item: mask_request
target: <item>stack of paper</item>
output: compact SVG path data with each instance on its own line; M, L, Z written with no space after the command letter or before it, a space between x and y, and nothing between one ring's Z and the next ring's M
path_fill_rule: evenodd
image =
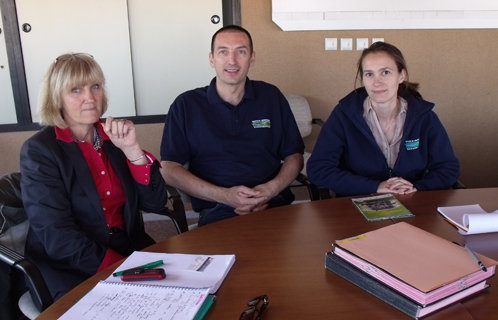
M487 268L484 272L465 249L453 243L405 223L401 222L396 224L344 240L336 241L334 252L327 253L325 266L339 275L409 315L415 318L427 315L488 287L486 280L494 275L496 266L498 262L478 254L477 255Z
M494 232L498 232L498 210L491 213L485 211L477 204L472 205L453 206L445 207L438 207L438 211L444 216L447 221L456 226L459 233L464 235Z
M201 320L216 297L211 294L216 292L234 263L235 255L201 255L134 252L114 271L117 272L145 265L162 259L164 264L155 268L164 268L166 275L166 279L135 282L126 282L121 280L120 276L111 276L104 281L102 281L62 316L61 320L110 319L117 320L124 319L138 319L161 320L166 319L189 320Z
M218 289L228 273L235 261L235 255L206 255L184 254L156 253L136 251L125 260L116 270L116 272L147 264L153 261L162 260L165 264L159 267L164 269L166 274L166 278L161 280L147 281L146 283L152 285L197 288L208 287L210 293L215 293ZM124 282L118 277L112 275L105 280L108 282ZM201 266L202 270L196 270Z

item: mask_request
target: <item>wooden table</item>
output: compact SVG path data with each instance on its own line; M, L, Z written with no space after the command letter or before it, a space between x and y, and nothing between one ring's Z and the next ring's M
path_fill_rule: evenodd
M498 188L418 192L396 197L417 216L410 218L372 222L367 221L353 205L349 197L305 203L272 209L227 220L193 230L167 239L146 249L155 252L206 254L236 254L236 262L217 293L218 299L206 316L205 320L222 319L237 319L246 306L248 300L261 294L268 294L270 304L262 318L267 319L411 319L406 315L324 268L325 253L331 250L334 240L346 238L402 221L409 223L442 237L462 244L466 240L475 251L498 260L498 233L463 237L437 213L437 206L471 204L478 203L487 211L497 210L498 206ZM493 286L488 290L425 318L429 320L444 319L498 319L498 281L494 278L489 281ZM40 315L39 320L57 318L73 305L100 280L107 278L118 265L116 264L83 283L62 298Z

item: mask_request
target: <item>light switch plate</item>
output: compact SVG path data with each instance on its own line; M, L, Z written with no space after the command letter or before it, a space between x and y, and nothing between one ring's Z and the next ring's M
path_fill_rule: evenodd
M341 38L341 50L349 50L347 51L353 50L353 39L351 38Z
M358 50L360 51L368 48L369 44L369 39L367 38L357 38L356 41L356 50Z
M337 38L325 38L325 50L337 50Z

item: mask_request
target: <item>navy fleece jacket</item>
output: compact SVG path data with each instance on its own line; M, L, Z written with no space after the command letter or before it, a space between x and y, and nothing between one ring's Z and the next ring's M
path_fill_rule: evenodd
M401 177L411 182L419 190L449 189L459 178L459 162L454 153L448 136L441 122L433 111L434 104L407 94L402 97L408 101L408 108L398 158L393 168L389 168L385 158L363 116L363 103L367 96L365 88L361 88L342 99L332 112L321 131L311 157L307 164L308 177L313 184L333 190L338 195L361 195L375 193L380 183L392 177Z

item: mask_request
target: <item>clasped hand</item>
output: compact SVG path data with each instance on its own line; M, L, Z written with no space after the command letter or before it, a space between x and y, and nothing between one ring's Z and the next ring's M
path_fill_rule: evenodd
M244 186L238 186L230 188L228 190L229 205L233 206L235 209L235 213L242 215L247 213L260 211L265 209L269 206L267 202L275 196L269 184L265 184L259 185L253 188L249 188Z
M377 191L379 193L388 193L407 194L412 193L417 191L417 190L413 185L412 183L400 177L394 177L380 183L378 188Z

